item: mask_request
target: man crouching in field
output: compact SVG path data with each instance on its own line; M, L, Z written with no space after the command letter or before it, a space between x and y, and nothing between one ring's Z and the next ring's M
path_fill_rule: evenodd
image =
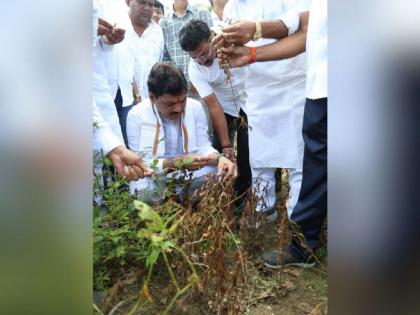
M164 187L168 178L172 177L171 172L181 169L192 171L194 180L192 187L196 190L204 183L206 176L213 173L226 179L232 179L237 177L237 166L222 154L212 147L208 136L207 119L202 106L199 102L187 97L187 82L181 70L174 64L163 62L153 66L148 79L149 98L144 100L129 112L127 120L127 133L129 148L144 155L145 162L156 170L157 178L146 178L130 183L130 192L136 194L146 202L154 202L159 200L164 193L160 188Z

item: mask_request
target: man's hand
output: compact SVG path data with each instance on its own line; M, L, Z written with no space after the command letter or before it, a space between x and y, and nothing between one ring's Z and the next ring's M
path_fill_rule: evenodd
M112 31L112 26L110 23L103 19L99 17L98 20L98 28L97 33L99 36L106 35L108 32Z
M168 167L171 168L177 168L186 169L192 171L194 171L200 169L205 166L211 161L211 157L203 156L197 154L191 153L190 153L175 158L170 161Z
M256 23L253 21L244 20L235 23L226 27L222 29L222 35L225 40L227 44L243 45L247 43L252 40L254 35L256 31Z
M249 63L249 48L244 46L229 46L231 47L221 48L221 52L217 53L218 58L222 60L222 63L230 68L239 67L246 65Z
M153 170L146 166L143 162L141 158L133 152L123 146L118 146L111 151L108 155L109 159L110 158L115 169L119 175L128 180L137 180L144 177L153 175Z
M102 41L106 44L110 45L117 44L123 41L125 36L125 30L117 27L116 28L114 24L106 33L102 35Z
M222 176L224 180L230 180L236 178L238 175L237 168L236 164L231 161L227 158L223 156L219 158L218 166L218 171L217 176Z
M222 152L227 155L227 158L231 159L229 160L234 160L235 158L235 153L233 147L227 147L222 149Z

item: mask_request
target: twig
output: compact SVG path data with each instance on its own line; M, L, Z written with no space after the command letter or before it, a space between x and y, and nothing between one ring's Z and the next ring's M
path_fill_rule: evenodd
M98 312L99 314L104 315L104 314L94 302L93 305L94 310Z
M115 306L113 308L108 314L109 315L113 315L117 310L119 308L126 303L135 299L135 297L130 297L132 298L129 298L125 300L121 301Z

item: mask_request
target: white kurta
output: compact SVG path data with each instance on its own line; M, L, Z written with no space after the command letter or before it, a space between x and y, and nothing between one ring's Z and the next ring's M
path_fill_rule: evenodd
M303 142L302 133L303 115L305 99L306 57L304 53L296 57L286 60L256 63L249 66L246 82L246 89L248 96L244 109L248 117L249 131L249 141L250 163L252 168L301 168L303 161ZM227 3L224 13L225 20L258 20L277 19L283 17L289 10L300 10L300 1L280 1L232 0ZM268 44L276 40L261 39L256 42L250 42L248 46L259 46Z
M140 62L140 67L136 66L136 71L139 71L139 78L136 77L136 82L142 99L145 99L149 97L147 82L151 69L156 63L161 62L163 57L164 43L164 39L163 32L161 28L156 22L152 21L144 32L141 36L136 35L136 54Z
M92 96L95 104L94 109L100 113L100 117L104 120L112 132L114 136L118 138L121 143L124 143L120 124L114 102L114 97L109 85L108 76L105 59L105 53L102 45L99 39L96 35L96 31L98 26L97 19L100 12L98 7L96 6L96 2L94 2L93 40L93 44L92 75Z
M135 69L139 68L140 60L136 48L137 34L135 33L128 14L128 8L123 0L99 0L100 8L100 16L113 25L122 28L126 31L124 39L120 44L110 45L103 44L105 55L105 60L108 76L108 81L114 99L117 93L119 87L120 89L123 101L122 106L124 107L132 105L134 99L133 95L132 86L133 79L136 79Z
M323 0L319 1L313 1L311 5L308 29L307 40L308 68L306 95L308 99L318 99L327 97L327 19L327 6L328 8L327 0Z
M156 173L162 173L163 160L167 158L166 153L172 153L177 151L178 136L173 133L174 129L169 126L164 126L165 124L156 108L148 98L144 100L130 111L127 118L127 134L129 146L134 151L144 155L144 161L151 166L154 160L158 161L156 168ZM188 133L188 140L185 139L185 134L180 135L182 139L182 149L187 142L188 146L183 154L194 153L205 156L218 152L212 146L208 136L207 121L203 106L196 100L188 98L182 121ZM136 190L150 189L154 186L153 179L149 178L144 178L130 183L130 189L132 193ZM203 176L216 171L215 166L206 166L201 169L194 172L194 178ZM153 145L156 134L156 130L158 121L160 126L159 140L165 140L158 142L156 155L153 155L152 150ZM166 131L171 130L167 140Z

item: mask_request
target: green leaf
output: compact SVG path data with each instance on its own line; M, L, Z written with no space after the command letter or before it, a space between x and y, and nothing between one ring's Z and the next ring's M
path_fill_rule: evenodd
M146 266L149 268L156 263L158 258L160 254L161 253L159 248L153 248L146 260Z

